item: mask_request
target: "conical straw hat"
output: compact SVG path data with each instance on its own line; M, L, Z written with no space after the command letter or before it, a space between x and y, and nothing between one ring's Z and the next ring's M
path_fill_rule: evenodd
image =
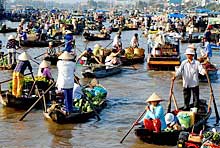
M163 101L165 100L161 99L160 95L159 97L155 92L145 101L148 102L159 101Z
M28 53L24 52L22 53L18 56L18 60L23 61L27 61L31 59L31 57Z
M48 62L45 60L44 60L40 63L39 67L41 68L45 68L50 66Z
M65 60L69 60L74 59L74 55L73 57L69 52L65 51L57 58L60 59Z

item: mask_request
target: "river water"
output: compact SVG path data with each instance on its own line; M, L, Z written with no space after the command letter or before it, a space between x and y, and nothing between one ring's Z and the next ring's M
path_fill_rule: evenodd
M171 78L174 74L172 72L148 71L147 68L146 63L133 65L139 70L134 70L133 67L129 67L123 70L121 74L115 75L110 77L99 79L101 84L107 88L108 92L108 99L107 106L100 114L101 120L97 122L95 118L86 123L78 124L70 124L60 125L50 121L48 121L43 117L42 110L34 110L29 113L23 121L18 121L25 111L11 108L7 108L0 105L0 147L12 147L27 148L31 147L56 148L108 148L148 148L152 147L157 148L168 148L172 146L160 146L144 143L135 136L133 131L129 134L122 144L118 143L127 132L133 123L143 111L145 107L145 100L154 92L156 92L166 100L161 103L166 108L168 101ZM174 92L179 107L183 105L182 88L182 80L175 80ZM218 109L220 105L220 81L216 80L212 85ZM123 47L128 47L131 38L136 31L124 31L122 34ZM201 83L200 88L200 97L209 100L209 94L210 90L207 83ZM32 48L28 49L24 49L33 57L39 55L44 52L46 48ZM83 50L87 44L83 40L82 36L76 36L76 44L78 55L79 53L78 49ZM0 81L6 80L12 76L11 71L0 71ZM141 35L141 31L138 31L140 43L140 47L147 49L146 39ZM105 41L89 42L87 47L93 47L97 42L104 46L108 45L112 41L110 40ZM217 52L213 54L212 61L219 66L220 62L219 53ZM213 112L210 119L208 121L208 126L213 127L215 122L215 113ZM2 40L4 45L6 44L7 38L10 34L0 34L0 40ZM57 76L57 71L56 67L52 67L52 73L55 80ZM32 63L34 69L34 73L37 74L38 64ZM78 64L76 74L81 77L80 72L81 68ZM181 52L184 53L186 45L181 45ZM15 26L16 23L5 22L11 26ZM7 84L3 84L3 89L7 89ZM113 40L114 33L111 36ZM7 51L4 47L2 50ZM82 79L83 82L88 80ZM219 126L215 127L220 130Z

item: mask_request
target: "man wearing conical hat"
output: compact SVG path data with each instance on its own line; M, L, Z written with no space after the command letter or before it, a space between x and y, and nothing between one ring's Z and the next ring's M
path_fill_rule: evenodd
M200 62L196 60L193 58L195 53L195 51L191 48L187 48L185 52L187 59L183 61L182 62L180 66L177 70L173 78L172 77L173 82L176 78L177 77L182 76L183 80L183 87L184 105L184 110L188 110L190 109L190 105L191 91L193 94L193 103L194 107L199 107L199 72L201 75L205 75L206 73L206 71L200 63Z
M58 57L59 61L57 62L58 74L57 81L57 85L58 89L62 90L64 93L64 100L65 110L67 114L71 113L73 110L73 106L72 97L74 85L74 76L75 66L75 62L73 62L74 56L72 56L69 52L65 51Z
M19 47L19 42L15 40L15 36L14 35L10 35L8 38L8 41L6 47L8 51L8 66L11 66L16 64L16 48L17 50L20 46Z
M153 120L157 121L158 127L160 127L159 131L160 130L164 130L167 126L166 125L164 114L164 110L161 104L160 103L161 101L165 101L158 95L159 94L153 93L146 101L148 104L145 109L146 109L146 113L142 119L137 123L134 124L141 124L145 126L145 128L149 128L147 129L152 130L154 131L159 129L155 129L156 127L151 127L152 126L153 126L153 123L150 127L150 124L149 122L155 122L151 120Z
M21 53L18 57L18 61L19 60L13 72L12 87L12 95L17 96L15 97L20 97L22 94L23 82L24 76L24 72L27 67L28 67L31 73L32 73L32 67L29 61L31 58L31 56L26 52Z
M65 47L63 51L71 52L73 48L73 35L71 31L70 30L66 30L64 38L65 42Z

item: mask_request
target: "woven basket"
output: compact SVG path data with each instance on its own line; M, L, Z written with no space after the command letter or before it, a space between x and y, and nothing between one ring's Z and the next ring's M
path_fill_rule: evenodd
M134 54L138 56L143 56L145 52L146 51L142 48L134 48Z
M128 47L129 48L125 48L125 53L128 54L134 54L134 48Z

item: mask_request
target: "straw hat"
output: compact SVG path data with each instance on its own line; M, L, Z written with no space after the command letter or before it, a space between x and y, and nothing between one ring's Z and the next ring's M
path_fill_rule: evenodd
M8 40L15 39L14 35L10 35L8 38Z
M166 124L169 124L173 122L174 120L174 115L171 113L167 113L165 116L165 120Z
M24 52L22 53L18 56L18 60L23 61L27 61L31 59L31 57L28 53Z
M64 33L68 34L72 34L73 33L69 30L65 30L67 31Z
M96 44L95 43L94 48L98 48L102 46L100 44Z
M189 43L188 48L195 49L195 45L194 44L190 44Z
M69 53L70 52L65 51L58 57L58 59L67 60L71 60L75 58Z
M164 100L160 98L162 97L158 96L155 92L145 101L148 102L158 101L162 101Z
M194 55L195 53L195 51L191 48L187 48L184 54L187 55Z
M41 68L45 68L50 66L48 62L45 60L44 60L40 63L39 67Z
M49 45L52 46L53 44L53 42L49 42Z

